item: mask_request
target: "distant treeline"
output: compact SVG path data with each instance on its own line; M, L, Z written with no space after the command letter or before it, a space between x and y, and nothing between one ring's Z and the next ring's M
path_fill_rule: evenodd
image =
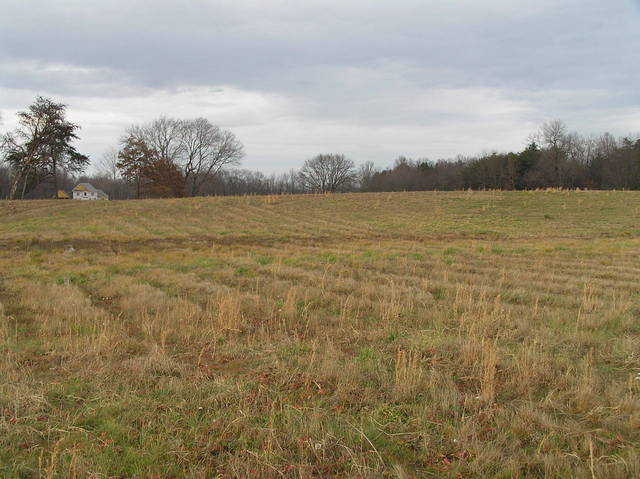
M558 120L546 123L532 137L528 146L520 152L499 153L494 152L472 157L432 160L400 157L387 169L379 169L370 161L358 165L341 154L321 154L303 162L300 169L277 175L270 175L238 168L244 155L243 145L232 132L212 124L204 118L188 119L160 118L148 124L131 126L119 141L119 146L108 151L100 158L97 165L99 173L89 176L83 174L89 164L89 158L76 151L73 145L80 127L66 120L66 105L39 96L26 110L18 113L19 128L3 135L0 147L0 198L53 198L58 190L70 191L77 182L89 182L108 193L112 199L223 195L286 194L361 191L397 191L487 189L519 190L545 188L640 189L640 138L616 138L607 133L597 137L587 137L571 132Z
M596 138L585 138L576 134L566 135L562 123L554 122L543 126L539 142L534 141L521 152L500 153L494 152L476 157L437 161L415 160L400 157L391 168L375 173L362 185L366 191L428 190L485 189L520 190L554 187L561 188L616 189L640 189L640 140L627 138L617 139L608 133Z

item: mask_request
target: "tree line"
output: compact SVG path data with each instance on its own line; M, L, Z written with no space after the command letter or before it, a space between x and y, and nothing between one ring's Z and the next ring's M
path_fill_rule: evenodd
M564 123L558 120L546 123L533 135L527 147L518 152L493 152L477 156L432 160L399 156L389 168L379 169L370 160L358 165L342 154L321 154L305 161L299 169L276 175L270 175L238 168L245 154L243 145L233 132L213 124L205 118L185 119L162 117L143 125L132 125L126 130L117 147L106 152L97 162L98 172L88 176L84 174L90 163L89 157L80 153L74 147L80 127L66 119L67 105L38 96L33 103L17 114L17 128L2 135L0 145L0 198L51 198L59 189L70 190L78 182L89 182L108 193L112 199L153 198L211 195L286 194L358 191L395 191L489 189L517 190L547 188L640 189L640 138L616 138L609 134L587 137L569 131Z

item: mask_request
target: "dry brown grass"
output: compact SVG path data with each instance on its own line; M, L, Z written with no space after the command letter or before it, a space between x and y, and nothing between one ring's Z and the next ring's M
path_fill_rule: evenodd
M241 296L236 290L223 295L218 301L217 324L223 331L241 332L245 324L245 321L241 309Z
M394 395L397 400L401 400L406 399L418 393L422 386L423 370L420 362L420 358L418 353L414 351L407 352L403 350L398 350L396 354L395 363L394 386Z
M81 205L71 202L0 203L0 477L48 478L159 477L229 478L526 477L632 478L640 476L640 210L637 192L405 193L303 197L208 198ZM75 253L65 253L65 244L74 244Z

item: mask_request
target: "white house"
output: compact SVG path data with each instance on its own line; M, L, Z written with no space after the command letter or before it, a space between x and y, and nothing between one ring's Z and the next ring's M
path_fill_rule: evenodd
M94 187L88 183L79 183L72 191L74 200L108 200L109 198L107 194L101 190Z

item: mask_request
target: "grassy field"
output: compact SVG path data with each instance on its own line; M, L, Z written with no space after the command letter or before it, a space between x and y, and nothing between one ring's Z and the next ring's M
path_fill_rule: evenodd
M114 202L30 201L0 203L0 478L405 478L420 477L465 478L640 478L640 192L547 192L392 193L315 196L216 198Z

